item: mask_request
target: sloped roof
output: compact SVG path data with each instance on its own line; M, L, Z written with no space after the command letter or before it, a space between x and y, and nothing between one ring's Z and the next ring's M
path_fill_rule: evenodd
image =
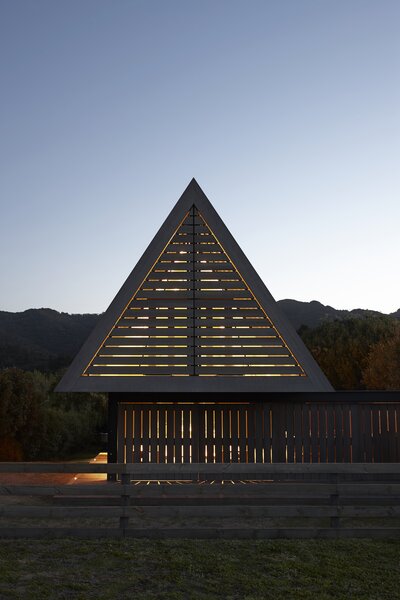
M157 392L244 392L333 391L328 381L199 186L194 178L190 183L69 368L58 387L58 391Z

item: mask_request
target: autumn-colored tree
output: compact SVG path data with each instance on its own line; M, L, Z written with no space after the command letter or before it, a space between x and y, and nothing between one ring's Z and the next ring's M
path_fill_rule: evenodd
M369 353L362 377L364 383L368 389L396 390L400 390L400 325L398 325L395 330L393 335L380 341L373 345Z
M370 386L364 380L363 375L368 359L369 352L373 346L381 341L392 338L397 326L396 320L385 317L368 317L363 319L351 319L326 323L314 329L302 327L299 332L303 340L335 389L341 390L364 389Z

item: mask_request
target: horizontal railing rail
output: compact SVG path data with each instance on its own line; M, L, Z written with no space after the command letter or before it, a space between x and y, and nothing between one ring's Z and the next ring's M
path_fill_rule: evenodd
M7 480L7 474L21 474L20 483L0 483L0 537L9 538L32 537L130 537L249 538L373 537L378 538L400 538L400 463L381 464L159 464L44 463L0 463L0 471ZM42 483L41 474L85 474L90 477L81 481L73 477L69 483L49 483L49 477ZM118 483L95 479L98 474L113 474L119 477ZM234 518L238 526L228 527L223 522L210 527L212 519L222 520ZM24 474L38 474L38 483L24 483ZM39 520L40 526L27 526L26 520ZM267 527L259 525L260 519L273 520ZM31 504L12 501L14 497L20 497ZM193 519L204 519L198 526L192 525ZM185 526L179 526L181 519L188 520ZM299 481L287 477L305 476ZM327 475L327 480L317 479L321 475ZM85 521L96 521L89 527ZM257 519L255 526L250 519ZM168 525L162 522L167 517Z
M43 462L0 462L0 473L61 473L72 474L76 473L97 474L131 474L136 475L153 474L177 475L208 474L239 475L248 474L253 475L257 474L264 475L311 474L387 474L400 475L400 463L273 463L139 463L65 463Z

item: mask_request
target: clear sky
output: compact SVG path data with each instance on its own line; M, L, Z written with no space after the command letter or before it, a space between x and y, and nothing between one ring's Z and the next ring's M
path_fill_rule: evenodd
M0 0L0 310L18 311L33 307L49 307L66 312L99 312L105 310L191 178L195 177L276 299L318 300L339 308L367 308L390 312L400 307L400 0L209 0L44 0Z

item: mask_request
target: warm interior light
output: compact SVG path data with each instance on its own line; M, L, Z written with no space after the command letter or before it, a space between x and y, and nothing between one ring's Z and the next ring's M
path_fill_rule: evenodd
M163 250L150 271L84 372L87 376L122 377L186 377L196 375L203 377L295 377L306 376L293 354L257 301L253 293L202 216L193 208L186 216Z

